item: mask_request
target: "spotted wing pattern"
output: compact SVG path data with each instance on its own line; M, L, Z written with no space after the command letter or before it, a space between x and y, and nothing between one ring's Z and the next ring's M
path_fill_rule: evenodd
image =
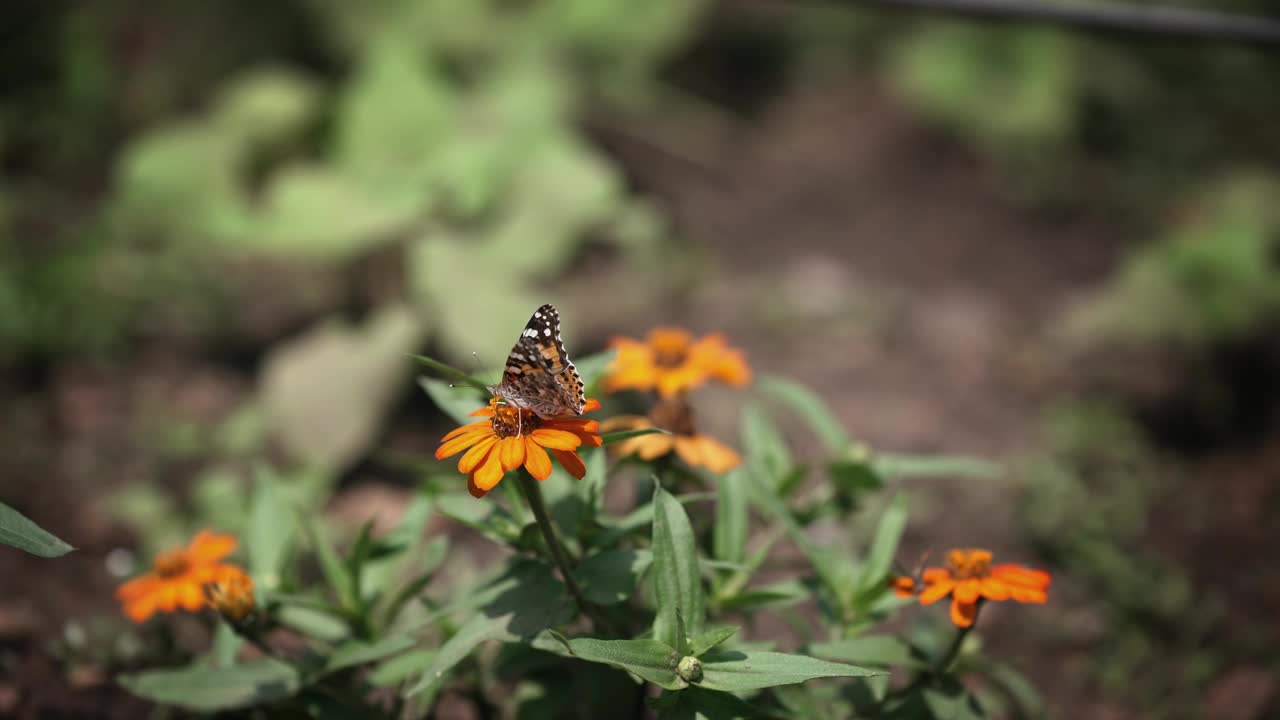
M559 314L554 307L548 304L540 307L534 312L508 356L500 384L490 388L491 392L512 404L532 411L544 418L567 415L580 415L586 402L583 383L565 349L560 334Z

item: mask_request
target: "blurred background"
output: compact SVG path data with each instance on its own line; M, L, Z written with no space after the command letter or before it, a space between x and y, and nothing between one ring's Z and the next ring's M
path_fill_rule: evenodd
M54 562L0 548L0 716L137 717L143 706L109 681L141 651L111 592L148 555L206 524L233 530L243 507L248 465L267 458L339 521L397 511L449 423L420 392L405 353L424 352L469 369L496 367L535 306L557 304L570 350L581 356L661 323L727 333L759 372L790 375L821 391L854 435L883 451L965 453L1002 462L998 479L914 479L904 565L954 546L987 546L1007 560L1051 569L1056 585L1045 608L993 608L984 616L986 648L1027 671L1058 718L1264 718L1280 713L1280 566L1274 562L1280 503L1280 57L1274 49L959 19L856 2L712 0L286 0L272 3L19 0L0 9L0 498L80 549ZM710 395L704 415L714 435L737 438L736 400ZM1280 10L1264 0L1185 0L1177 5L1262 14Z

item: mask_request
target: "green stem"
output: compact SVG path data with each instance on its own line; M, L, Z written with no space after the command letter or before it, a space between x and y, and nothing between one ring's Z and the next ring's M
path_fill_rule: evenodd
M572 567L567 554L559 540L553 523L547 510L538 481L529 474L524 468L520 468L517 474L519 485L532 512L550 553L551 558L563 577L564 581L580 612L590 618L597 629L604 630L608 625L595 613L594 609L586 600L572 573Z
M935 676L944 674L953 664L961 649L965 639L976 625L977 619L982 606L983 599L979 598L975 610L973 621L969 626L958 629L951 643L945 652L941 654L932 667L932 672Z

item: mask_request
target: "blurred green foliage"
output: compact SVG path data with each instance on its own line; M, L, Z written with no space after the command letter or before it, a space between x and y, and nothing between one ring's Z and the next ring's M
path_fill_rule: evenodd
M617 169L588 142L576 124L582 101L590 96L635 103L653 95L655 69L691 32L703 4L667 0L643 4L571 0L524 5L450 0L403 0L373 4L297 0L262 12L240 3L177 2L158 12L126 2L70 12L5 10L55 47L21 46L60 82L37 93L38 72L16 78L29 89L1 101L0 129L35 127L33 131L0 133L6 171L0 178L8 212L0 215L0 278L21 278L0 290L0 347L5 355L96 351L139 331L147 312L212 283L218 266L245 254L330 263L358 258L394 245L420 318L447 344L493 356L506 349L500 330L517 323L533 304L534 283L555 275L587 240L604 240L630 252L657 239L662 225L635 221L653 211L626 191ZM236 35L238 40L213 58L170 42L205 33ZM465 324L443 304L472 296L478 305ZM70 187L100 175L106 190ZM111 43L138 43L124 58ZM264 51L281 34L292 41Z

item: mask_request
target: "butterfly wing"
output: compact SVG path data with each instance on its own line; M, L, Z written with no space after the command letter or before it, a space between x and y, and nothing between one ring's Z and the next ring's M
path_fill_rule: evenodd
M504 369L503 380L495 392L512 403L533 410L543 417L568 414L580 415L585 404L585 395L583 383L567 353L560 335L559 315L554 307L548 304L536 309L508 356Z

